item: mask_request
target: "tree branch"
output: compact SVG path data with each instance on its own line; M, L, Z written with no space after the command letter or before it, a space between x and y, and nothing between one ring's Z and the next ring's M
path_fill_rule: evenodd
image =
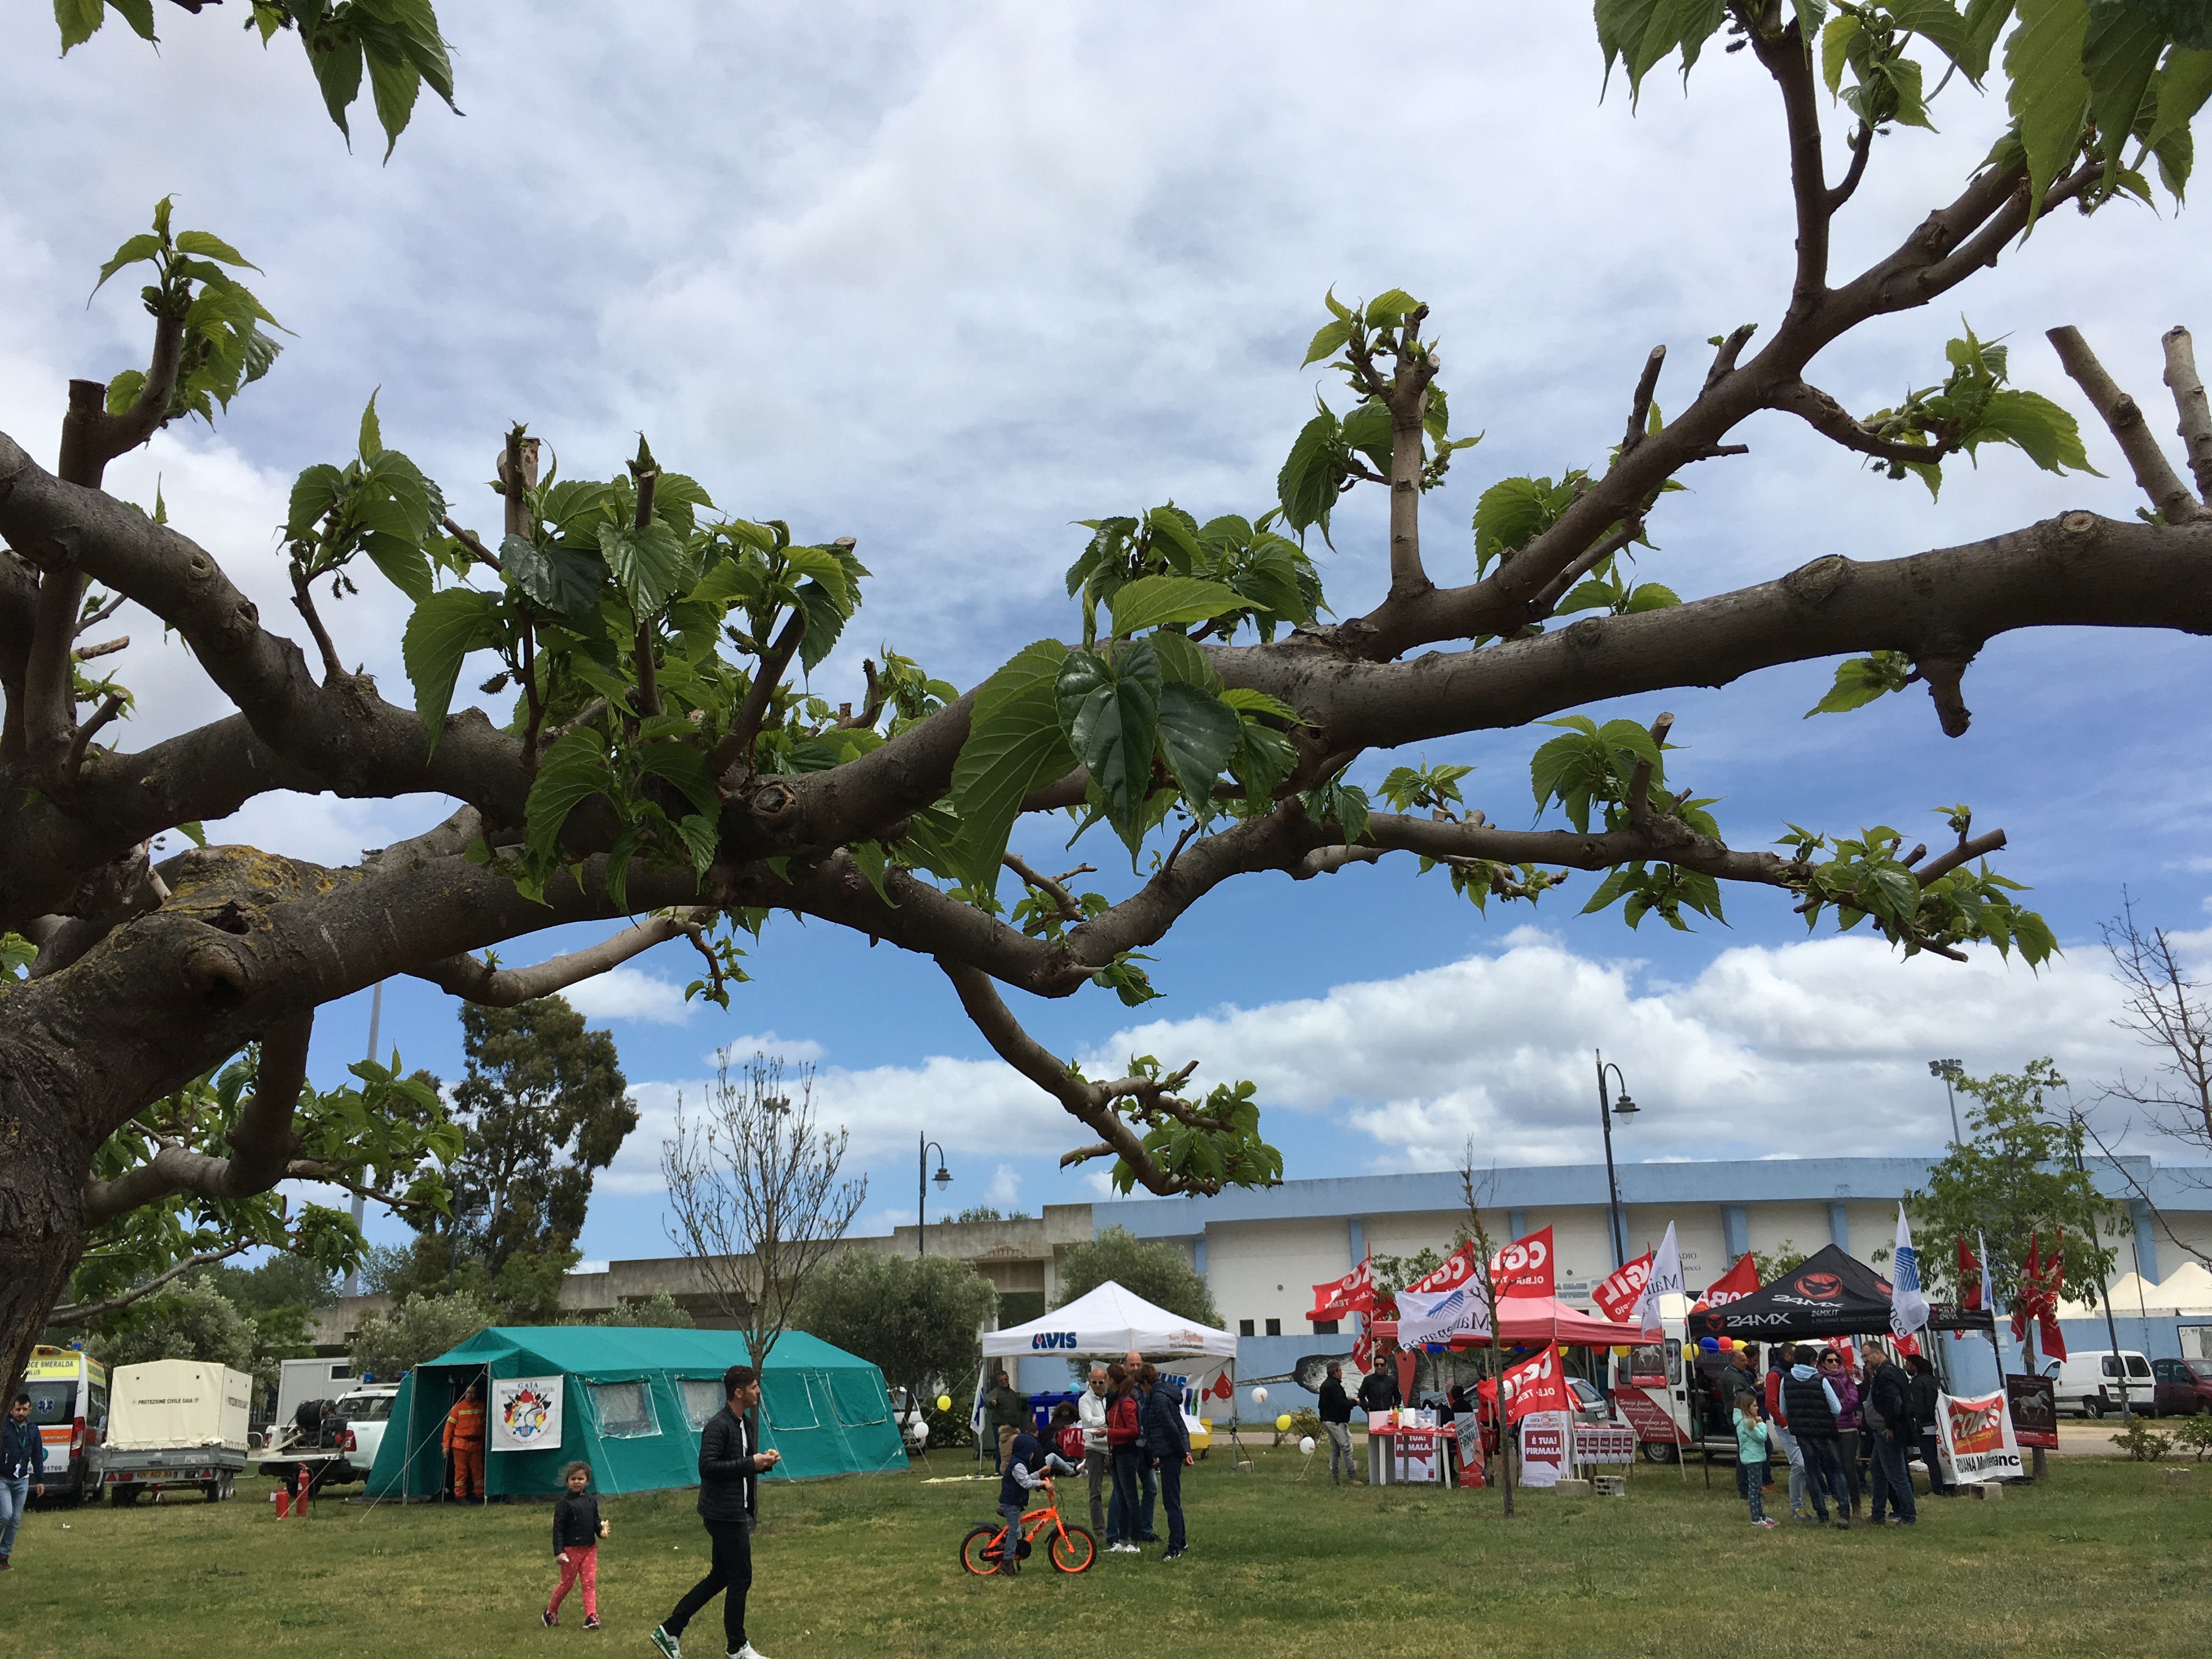
M2205 510L2175 473L2136 402L2118 386L2075 328L2069 325L2046 331L2068 374L2082 389L2125 454L2139 486L2169 525L2179 525L2204 515Z
M182 1274L228 1259L252 1248L260 1241L247 1237L219 1249L205 1251L192 1255L156 1275L112 1297L94 1303L65 1304L54 1309L46 1322L52 1326L67 1328L86 1323L130 1305L155 1292Z
M709 775L720 780L741 763L750 773L752 748L781 678L801 641L805 626L804 612L795 608L768 653L759 659L757 673L732 721L731 728L709 757Z
M2177 326L2161 337L2166 364L2163 381L2171 390L2179 416L2178 434L2182 438L2200 498L2212 507L2212 407L2195 361L2191 334L2185 327Z
M1971 839L1961 838L1959 844L1911 872L1917 883L1923 889L1955 868L2002 848L2008 844L2005 831L2000 829Z
M267 1190L285 1177L293 1151L292 1116L304 1084L313 1011L283 1019L264 1035L256 1086L228 1137L232 1154L223 1158L173 1146L161 1146L149 1161L113 1179L88 1182L84 1200L87 1223L92 1226L178 1192L191 1191L212 1199L243 1198Z
M1632 398L1631 409L1620 453L1625 456L1642 443L1646 436L1650 415L1666 354L1664 343L1653 347L1648 356Z
M1815 430L1845 448L1887 462L1914 465L1937 465L1954 451L1948 438L1932 446L1913 446L1885 440L1864 426L1828 393L1800 380L1774 394L1770 406L1797 416Z
M1078 925L1085 920L1085 913L1064 883L1064 879L1048 877L1035 870L1019 856L1010 852L1003 855L1002 863L1028 886L1048 897L1062 920ZM1087 872L1091 867L1085 864L1069 874Z
M498 969L466 952L428 963L408 971L453 995L483 1006L511 1007L554 993L603 973L668 940L684 936L719 914L713 907L690 907L672 915L648 918L591 947L522 969Z

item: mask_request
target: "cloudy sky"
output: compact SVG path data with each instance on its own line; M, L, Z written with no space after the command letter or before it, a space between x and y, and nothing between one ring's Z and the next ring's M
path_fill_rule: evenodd
M1200 514L1258 509L1321 381L1296 366L1329 285L1351 296L1402 285L1431 303L1457 427L1487 433L1427 507L1431 574L1463 580L1474 495L1496 477L1601 462L1650 346L1674 353L1661 406L1679 409L1713 333L1777 316L1791 254L1774 107L1754 64L1709 55L1689 90L1656 76L1632 112L1574 9L1404 5L1366 33L1324 5L713 6L641 3L585 12L446 6L465 119L426 104L386 166L362 116L349 155L288 40L264 52L224 15L166 15L160 56L114 26L58 64L43 8L0 13L0 132L55 165L22 169L0 206L0 428L50 457L68 378L112 375L143 353L146 322L125 280L85 302L97 265L165 194L264 268L253 286L292 334L278 366L217 428L167 432L108 477L210 547L273 618L289 615L272 532L301 467L349 455L361 405L377 387L385 436L444 483L465 523L493 523L489 459L508 421L527 419L572 476L605 476L643 433L732 513L788 519L805 539L854 534L877 580L823 690L850 696L861 653L886 643L968 684L1025 642L1073 626L1060 582L1085 518L1175 500ZM1994 641L1967 680L1973 732L1948 741L1917 693L1806 723L1828 664L1623 707L1676 713L1677 775L1716 796L1733 840L1757 846L1790 820L1843 831L1880 822L1940 840L1936 805L1970 801L2068 947L2051 969L1899 960L1866 938L1808 939L1784 902L1731 894L1728 925L1664 937L1576 915L1587 877L1540 908L1477 914L1403 869L1360 869L1297 887L1267 876L1211 898L1155 954L1164 1001L1130 1012L1099 991L1023 1012L1047 1042L1103 1066L1142 1052L1257 1081L1291 1176L1440 1166L1473 1134L1501 1164L1595 1157L1590 1048L1620 1060L1643 1105L1631 1158L1903 1151L1937 1146L1948 1127L1929 1056L1996 1069L2051 1051L2085 1085L2129 1060L2096 934L2128 887L2146 919L2203 930L2212 866L2197 723L2212 676L2195 641L2078 630ZM585 1244L594 1257L660 1251L656 1146L678 1092L700 1091L721 1045L817 1061L824 1115L848 1123L873 1182L867 1224L910 1218L916 1127L946 1146L957 1201L1033 1206L1095 1190L1054 1166L1071 1126L994 1061L926 963L787 919L772 925L727 1012L681 1004L688 963L665 950L574 996L615 1031L647 1120L608 1181ZM2050 478L2007 453L1957 470L1936 507L1775 417L1749 426L1750 457L1707 465L1662 510L1642 572L1693 597L1768 577L1826 552L1881 558L1974 538L2079 505L2124 517L2136 505L2108 436L2087 434L2104 478ZM2056 218L1946 307L1870 328L1816 365L1822 385L1861 410L1936 380L1958 319L2014 341L2016 379L2081 410L2041 331L2075 322L2166 431L2156 337L2200 302L2211 250L2200 217L2122 208ZM1887 140L1838 232L1839 270L1883 251L1955 188L1999 125L1994 107L1954 86L1929 133ZM420 828L441 804L258 801L216 833L335 862ZM213 713L182 652L129 611L138 742ZM1431 744L1421 757L1475 763L1469 798L1502 823L1527 821L1526 734ZM460 1070L452 1005L410 981L386 994L383 1041L447 1076ZM341 649L403 699L398 596L370 581L333 619ZM1353 498L1322 568L1340 612L1371 604L1383 571L1381 501ZM315 1070L334 1079L366 1042L366 996L325 1012ZM1065 830L1031 826L1029 850L1057 858Z

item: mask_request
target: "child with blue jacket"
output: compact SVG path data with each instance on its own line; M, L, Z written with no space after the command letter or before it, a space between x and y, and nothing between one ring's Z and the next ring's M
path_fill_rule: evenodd
M1736 1394L1733 1420L1738 1444L1736 1474L1740 1495L1746 1498L1752 1525L1771 1528L1776 1523L1764 1514L1762 1489L1769 1476L1770 1433L1757 1396L1747 1391Z
M1030 1492L1048 1485L1051 1473L1076 1474L1079 1467L1046 1449L1032 1428L1024 1427L1016 1434L1006 1454L998 1508L1006 1524L1000 1573L1006 1576L1018 1574L1022 1517Z

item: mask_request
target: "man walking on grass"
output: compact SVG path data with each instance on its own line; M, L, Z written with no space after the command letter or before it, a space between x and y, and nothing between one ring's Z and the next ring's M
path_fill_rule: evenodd
M1018 1434L1035 1427L1027 1396L1013 1388L1007 1372L1003 1367L996 1372L993 1387L983 1397L988 1421L994 1429L994 1467L1003 1471L1013 1440Z
M31 1401L28 1394L16 1394L4 1424L0 1424L0 1570L8 1569L16 1530L30 1495L44 1496L43 1468L45 1455L41 1429L31 1420Z
M1918 1438L1911 1382L1893 1362L1881 1343L1867 1344L1867 1370L1861 1411L1869 1441L1871 1469L1869 1515L1873 1525L1885 1524L1885 1508L1893 1510L1893 1524L1917 1524L1916 1498L1905 1461Z
M757 1450L757 1431L750 1415L760 1405L759 1374L749 1365L730 1367L723 1378L726 1406L708 1420L702 1433L699 1462L700 1492L697 1506L712 1545L709 1571L679 1601L672 1613L651 1634L651 1640L665 1659L682 1659L679 1639L690 1620L718 1593L725 1595L726 1651L730 1659L766 1659L746 1639L745 1604L752 1577L749 1536L757 1522L757 1477L781 1462L779 1450Z
M1084 1466L1087 1480L1091 1528L1095 1539L1107 1539L1103 1490L1110 1475L1111 1454L1107 1427L1107 1368L1101 1363L1091 1367L1085 1392L1077 1400L1079 1422L1084 1432Z

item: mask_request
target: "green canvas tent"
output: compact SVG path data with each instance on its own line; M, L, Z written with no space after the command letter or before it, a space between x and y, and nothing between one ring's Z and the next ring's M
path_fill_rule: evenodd
M472 1380L516 1378L559 1378L562 1382L558 1443L538 1449L486 1450L486 1484L490 1494L554 1494L572 1461L588 1462L597 1491L620 1493L695 1486L700 1429L723 1404L720 1378L727 1367L750 1360L743 1334L730 1331L615 1327L490 1328L404 1375L366 1489L373 1498L426 1498L439 1492L446 1473L441 1431L447 1413ZM763 1377L762 1443L784 1455L769 1480L814 1479L851 1473L903 1471L908 1463L878 1367L811 1335L790 1331L776 1340Z

